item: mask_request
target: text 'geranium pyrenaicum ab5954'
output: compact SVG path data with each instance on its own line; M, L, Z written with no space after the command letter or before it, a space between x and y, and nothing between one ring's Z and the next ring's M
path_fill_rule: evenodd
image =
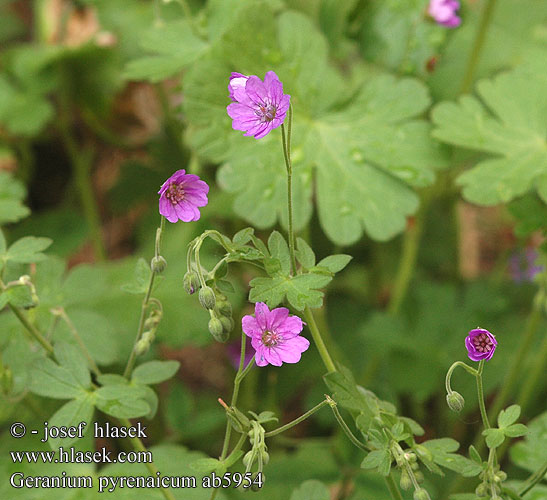
M257 139L264 137L272 130L280 126L284 121L290 102L290 95L283 94L283 86L274 71L270 71L265 74L264 81L254 75L246 76L236 72L232 72L228 86L229 96L233 102L227 106L228 115L233 119L232 126L234 130L246 131L245 136L253 136Z
M437 23L450 28L458 27L461 23L461 18L456 13L460 7L460 2L456 0L431 0L428 7L428 13Z
M257 366L265 366L269 364L280 366L284 363L297 363L301 357L301 353L307 350L310 344L306 338L299 336L304 324L298 316L289 316L289 310L283 307L270 310L266 304L260 302L255 304L255 316L247 315L242 318L242 328L245 334L251 338L251 343L256 352L255 359Z
M497 342L494 336L488 331L484 329L478 328L470 331L465 340L465 344L468 351L468 357L473 361L479 361L483 360L487 361L491 359L497 346Z
M200 219L200 212L197 208L207 205L208 201L207 195L210 187L196 175L190 174L186 174L184 169L177 171L163 183L159 191L160 196L159 205L159 211L168 221L173 223L181 220L185 222L196 221Z

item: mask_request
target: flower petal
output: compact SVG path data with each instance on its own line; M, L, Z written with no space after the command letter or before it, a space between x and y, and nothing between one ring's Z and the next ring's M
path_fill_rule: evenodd
M299 335L303 328L303 321L297 316L289 316L276 328L276 332L283 335L284 339L289 339Z
M261 338L263 331L257 321L256 318L250 315L247 315L242 318L242 329L245 334L250 337L256 337Z
M268 318L270 314L270 310L266 304L262 302L255 303L255 316L256 320L262 331L267 330L267 324Z

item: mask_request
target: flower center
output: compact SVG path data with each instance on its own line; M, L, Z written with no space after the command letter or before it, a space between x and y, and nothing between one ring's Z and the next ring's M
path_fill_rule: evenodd
M261 123L268 122L272 122L275 117L277 111L275 106L270 104L264 103L266 104L260 104L256 110L255 109L255 114L260 118Z
M165 197L174 205L178 203L183 200L185 192L181 184L179 184L172 182L165 193Z
M484 333L482 333L472 339L472 342L475 348L479 352L490 352L493 347L493 341Z
M282 336L275 332L270 331L266 330L262 335L261 339L263 344L267 347L273 347L277 345L282 339Z

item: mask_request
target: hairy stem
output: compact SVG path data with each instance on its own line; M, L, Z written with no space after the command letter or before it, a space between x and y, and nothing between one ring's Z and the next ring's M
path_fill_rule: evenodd
M476 68L479 62L481 54L492 17L496 3L496 0L488 0L484 8L478 28L475 37L471 52L466 66L464 75L461 86L461 93L466 93L470 91L475 75Z
M320 332L317 326L311 310L308 306L304 311L304 316L306 320L307 324L317 348L325 366L329 373L337 371L335 366L324 342Z
M476 376L476 381L478 397L479 406L484 429L488 429L492 426L490 426L485 406L482 379L482 375L484 364L484 360L479 361L479 365Z
M292 275L296 274L295 244L293 224L292 186L292 166L290 146L291 144L292 122L292 107L289 107L288 131L286 135L284 124L281 125L283 150L287 173L287 189L288 211L288 239L292 270Z
M392 471L388 476L384 478L388 490L391 496L392 500L403 500L402 494L396 484Z
M297 425L301 422L305 420L320 409L327 405L331 403L326 399L321 402L305 413L299 417L288 423L278 428L271 431L265 433L265 437L272 437L281 433Z
M539 482L542 480L547 472L547 461L545 461L541 467L535 472L522 484L521 488L518 492L519 496L524 496L528 492Z

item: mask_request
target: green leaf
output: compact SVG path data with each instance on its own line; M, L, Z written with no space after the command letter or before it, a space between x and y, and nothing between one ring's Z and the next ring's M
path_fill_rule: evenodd
M8 294L5 293L5 292L1 292L3 293L0 293L0 311L8 304L9 300Z
M530 71L525 68L502 74L493 79L480 81L477 86L478 98L468 95L461 97L457 103L441 103L433 110L432 118L437 127L432 135L445 142L491 154L493 157L478 162L474 167L460 175L457 182L463 186L463 195L468 200L481 205L492 205L508 201L535 189L543 200L547 203L547 154L544 118L547 111L547 79L542 71Z
M0 228L0 258L6 252L7 246L5 238L2 230Z
M71 372L67 368L60 366L48 358L38 359L31 373L30 390L36 394L50 398L61 399L72 399L86 394L79 382Z
M303 268L308 270L315 266L316 259L315 254L311 248L305 240L299 237L296 240L296 244L297 248L295 252L296 258Z
M294 490L291 495L290 500L330 500L331 497L329 489L321 482L316 480L307 480Z
M478 475L482 470L481 466L475 462L453 452L459 448L459 443L453 439L447 438L441 438L427 441L421 444L430 450L433 456L433 460L439 465L454 471L466 477L472 477Z
M537 195L530 193L518 199L513 200L507 207L512 216L516 219L516 225L514 229L515 235L522 238L529 236L531 233L545 228L547 223L547 206L541 201Z
M26 309L32 307L36 305L33 299L31 291L29 287L25 285L18 285L14 286L10 286L4 293L8 301L12 306Z
M482 459L476 448L472 445L470 445L469 450L469 455L471 459L475 462L479 464L482 464Z
M151 409L149 404L145 400L146 395L144 390L140 387L136 386L122 385L108 385L100 388L94 393L96 398L95 403L97 408L109 415L119 418L135 418L144 416L150 413Z
M547 410L529 422L528 427L529 431L524 439L519 441L510 448L510 453L511 459L517 466L526 470L532 473L539 469L545 462L545 451L547 448Z
M30 210L22 204L26 194L26 190L23 184L18 180L13 177L13 175L3 170L0 170L0 225L16 222L30 214ZM0 253L4 253L5 249Z
M486 436L486 443L489 448L494 448L498 447L503 443L505 439L505 435L503 429L491 428L492 429L487 429L482 432L483 435Z
M52 240L48 238L27 236L20 239L13 243L9 248L6 255L7 259L18 263L31 263L38 262L45 259L47 257L41 252L51 246Z
M139 258L136 265L134 274L135 280L133 283L122 285L122 290L134 294L146 294L149 284L150 276L152 272L150 266L144 258Z
M254 228L250 227L248 227L239 231L234 235L233 239L233 243L239 245L244 245L250 241L251 241L252 237L254 233Z
M155 83L175 75L190 64L201 57L208 48L208 44L195 35L188 20L182 19L154 26L143 33L140 45L144 50L153 54L129 62L126 66L124 76L130 80L145 80Z
M132 376L132 381L139 384L156 384L167 380L176 374L180 366L180 362L171 360L169 361L153 361L147 362L136 367Z
M88 424L83 429L85 435L93 416L94 407L92 403L92 397L88 394L77 398L63 405L49 420L49 427L56 427L67 426L65 427L78 426L82 421ZM79 438L65 437L67 438L51 438L47 441L53 450L58 449L61 445L66 449Z
M323 293L317 289L324 287L331 281L332 277L309 273L307 274L301 274L293 277L287 276L277 276L268 278L262 277L256 278L250 281L251 290L249 296L250 302L266 302L269 307L275 307L281 303L286 297L290 304L299 311L303 310L306 306L314 308L321 307L323 300Z
M520 416L521 410L520 406L515 404L510 406L504 410L501 410L498 416L498 428L504 428L509 426L518 420L519 416Z
M528 429L524 424L520 424L516 423L518 424L513 424L503 429L504 434L508 437L519 437L528 434Z
M329 256L321 260L317 265L317 267L322 267L327 268L330 273L336 273L344 269L352 259L352 256L343 254L338 254Z
M277 231L273 231L270 236L268 240L268 247L270 254L272 258L278 259L281 265L281 271L283 275L288 276L290 272L290 265L291 267L289 248L287 243L284 237Z
M210 473L214 471L218 471L222 467L222 463L218 459L210 458L199 458L190 464L191 469L195 470L196 472L206 474Z
M388 449L383 449L381 450L374 450L369 453L364 459L361 464L361 468L366 469L370 469L377 468L379 473L384 476L386 476L389 474L391 463L391 455Z
M64 342L56 342L54 346L54 354L61 367L66 368L74 377L83 389L88 389L91 385L91 379L88 367L88 363L78 347Z

